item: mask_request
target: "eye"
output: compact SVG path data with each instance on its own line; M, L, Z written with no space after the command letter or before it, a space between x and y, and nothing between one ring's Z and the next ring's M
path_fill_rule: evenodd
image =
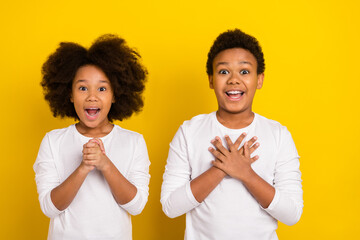
M106 88L105 87L101 87L97 90L102 91L106 91Z
M78 90L82 91L86 91L88 89L86 87L82 86L78 88L80 89Z
M240 73L242 75L251 73L247 70L241 70Z
M220 69L219 74L229 74L229 71L227 70L223 70L225 69L221 70Z

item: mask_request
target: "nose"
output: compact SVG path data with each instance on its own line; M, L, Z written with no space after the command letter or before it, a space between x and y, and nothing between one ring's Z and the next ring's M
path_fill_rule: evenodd
M228 82L227 80L227 84L233 85L240 84L241 80L240 79L240 75L239 77L236 73L232 73L229 77Z
M88 101L93 102L98 101L97 92L96 90L90 90L92 91L88 91L88 95L86 99Z

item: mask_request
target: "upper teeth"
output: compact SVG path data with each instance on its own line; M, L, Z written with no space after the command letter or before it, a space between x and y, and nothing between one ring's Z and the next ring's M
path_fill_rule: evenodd
M241 94L241 91L229 91L226 93L231 94Z

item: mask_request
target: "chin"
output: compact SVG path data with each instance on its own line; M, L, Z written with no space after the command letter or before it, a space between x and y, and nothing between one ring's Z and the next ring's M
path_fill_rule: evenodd
M81 121L82 125L87 128L91 128L91 129L95 128L99 126L99 123L95 122L93 122Z

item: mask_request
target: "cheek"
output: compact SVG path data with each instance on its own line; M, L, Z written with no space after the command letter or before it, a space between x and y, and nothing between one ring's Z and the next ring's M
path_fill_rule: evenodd
M102 100L103 103L106 103L103 105L105 105L109 108L111 107L112 103L116 102L115 101L115 99L113 95L109 96L107 96L103 99Z
M74 102L73 106L74 104L74 108L77 114L82 113L80 111L82 108L80 105L75 102Z
M248 87L247 88L252 90L257 88L257 79L249 78L245 78L247 79L243 79L244 84Z

